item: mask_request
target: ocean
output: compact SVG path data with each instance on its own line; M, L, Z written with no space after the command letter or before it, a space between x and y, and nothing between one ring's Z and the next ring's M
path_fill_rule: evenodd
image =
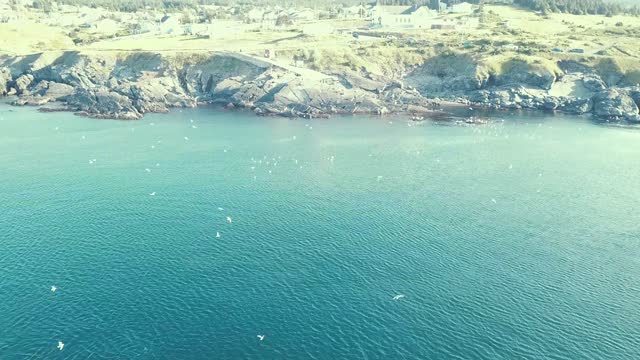
M519 113L491 114L495 121L487 125L463 126L429 122L415 123L403 117L342 117L314 120L257 117L249 113L200 108L146 116L142 121L99 120L1 105L0 110L0 359L640 359L640 130L592 123L588 118Z

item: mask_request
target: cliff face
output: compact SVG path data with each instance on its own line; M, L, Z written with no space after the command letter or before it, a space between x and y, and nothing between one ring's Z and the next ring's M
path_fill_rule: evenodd
M280 67L264 60L238 54L215 54L186 57L170 57L155 53L137 53L125 56L71 52L30 55L25 57L8 57L1 60L0 92L17 96L16 105L43 105L54 102L59 105L44 107L50 110L67 110L91 117L122 119L138 119L148 112L167 112L170 107L192 107L200 103L220 103L230 107L249 108L262 115L276 114L287 116L313 117L344 113L375 113L417 111L427 112L432 102L414 90L404 89L397 84L373 90L352 84L338 77L306 69Z
M631 82L615 66L606 63L590 66L572 61L556 62L540 58L499 56L477 59L465 54L445 53L429 58L410 72L393 79L360 71L346 70L327 73L275 64L265 59L230 53L194 54L187 56L170 56L157 53L135 53L124 55L110 53L51 52L26 56L0 58L0 95L16 95L14 104L42 106L46 110L66 110L90 117L122 119L140 119L145 113L166 112L173 107L193 107L200 103L219 103L229 107L249 108L261 115L277 115L297 117L318 117L334 114L368 113L373 114L398 113L425 114L439 101L429 100L436 98L459 103L469 103L499 109L527 109L556 110L577 114L591 113L600 118L639 122L640 86L626 86Z
M472 104L499 109L526 109L558 111L574 114L591 113L601 119L635 122L640 122L640 114L638 108L640 96L640 86L636 85L630 86L632 77L626 76L606 59L593 66L572 61L554 61L533 57L492 57L475 59L466 55L445 53L426 61L406 77L406 83L415 86L424 96L435 96L458 101L468 101Z

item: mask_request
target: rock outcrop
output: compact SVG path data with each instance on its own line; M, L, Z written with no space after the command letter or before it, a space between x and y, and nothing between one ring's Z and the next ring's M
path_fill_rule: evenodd
M594 98L594 113L598 116L603 118L618 119L627 119L635 121L639 114L639 107L629 91L618 89L607 89L597 94Z
M3 68L0 68L0 96L4 96L8 94L9 90L9 86L8 86L12 79L12 77L11 73L9 69L5 67L1 67Z
M200 103L218 103L233 107L249 108L262 115L279 115L297 117L320 117L332 114L407 112L429 112L433 102L411 88L406 88L395 80L354 72L347 74L325 74L307 69L287 68L256 58L240 54L212 54L193 59L182 60L153 53L137 53L125 56L86 54L75 52L64 52L57 54L39 54L25 57L5 58L6 73L17 78L11 83L18 97L13 103L17 105L41 105L51 102L60 102L61 106L55 109L66 109L84 115L97 118L138 119L149 112L166 112L173 107L192 107Z
M55 110L64 109L95 118L139 119L146 113L168 112L171 107L193 107L203 103L218 103L230 108L248 108L261 115L278 115L294 117L322 117L334 114L378 114L399 113L422 114L433 112L433 108L443 102L471 104L498 109L528 109L583 114L591 113L600 118L611 120L639 121L640 88L611 88L593 69L574 61L553 62L537 58L495 58L481 62L468 55L447 53L428 59L408 74L394 78L368 73L366 69L334 71L327 73L275 64L263 59L241 54L217 53L192 55L184 58L143 52L123 56L114 54L89 54L73 52L53 52L16 57L0 58L0 95L17 95L14 104L39 106L49 103L57 103Z

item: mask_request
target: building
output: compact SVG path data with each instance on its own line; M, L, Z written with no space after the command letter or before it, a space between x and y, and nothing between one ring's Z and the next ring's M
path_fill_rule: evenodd
M432 10L425 6L375 6L371 11L372 23L374 26L389 27L414 28L429 28L433 22L433 19L438 16L437 11Z
M448 12L452 13L461 14L470 14L475 10L475 6L467 2L463 2L461 3L452 5L448 7Z

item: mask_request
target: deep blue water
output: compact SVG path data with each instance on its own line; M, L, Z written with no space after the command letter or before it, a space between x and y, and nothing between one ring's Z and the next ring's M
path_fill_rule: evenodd
M640 130L604 127L580 118L504 114L506 122L470 127L424 124L409 127L407 119L358 117L308 121L272 118L202 109L147 116L143 121L125 122L86 119L65 113L38 113L35 109L0 106L0 359L640 359ZM59 340L66 344L62 351L56 349Z

